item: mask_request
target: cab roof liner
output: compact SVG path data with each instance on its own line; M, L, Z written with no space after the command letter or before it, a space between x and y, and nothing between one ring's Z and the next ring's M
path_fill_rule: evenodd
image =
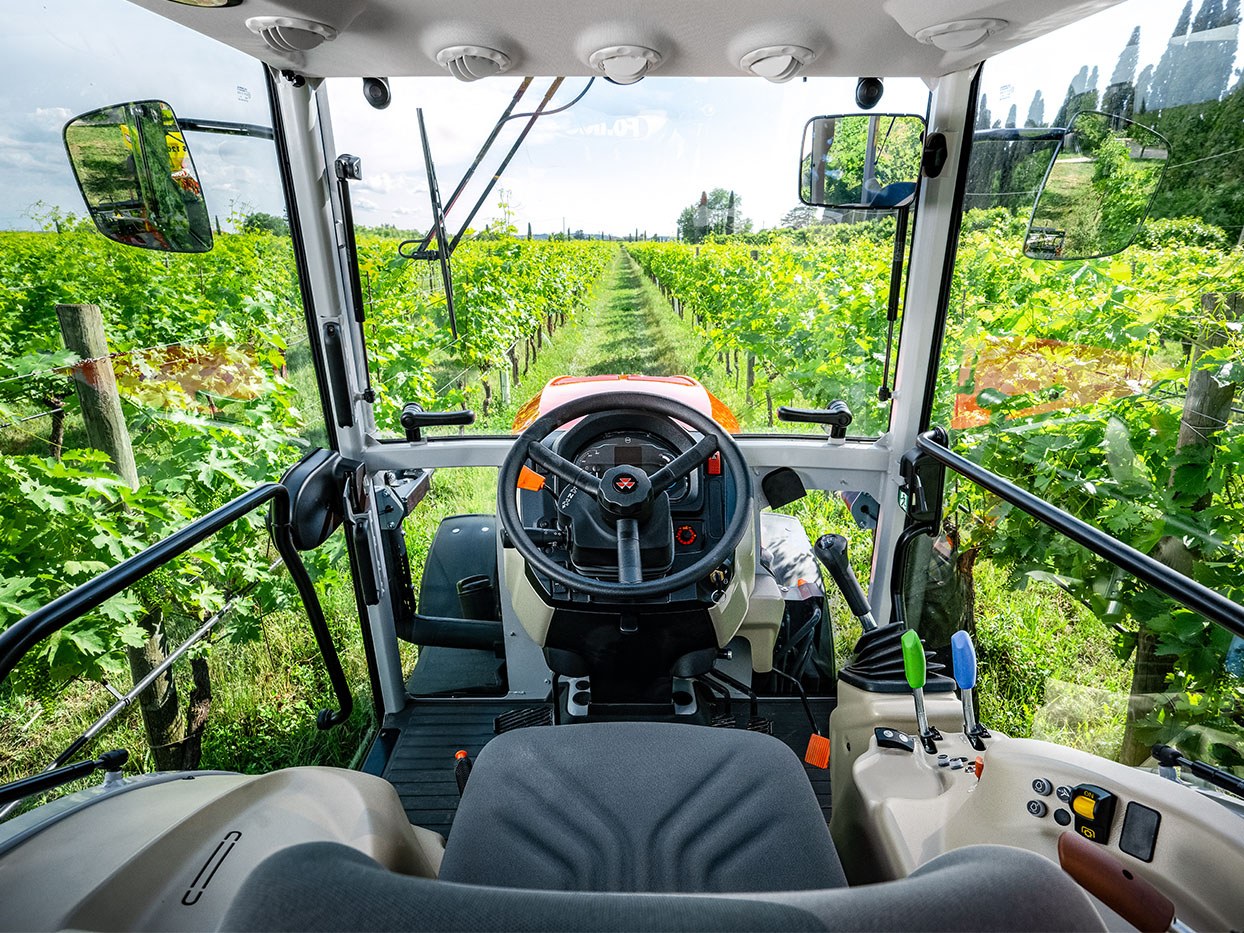
M584 76L597 73L588 60L599 49L628 46L654 50L661 56L654 75L702 77L746 75L741 59L758 49L793 46L814 53L801 73L810 76L914 76L928 79L956 71L1120 2L1113 0L772 0L759 4L752 0L635 0L621 5L612 0L481 0L452 4L437 0L248 0L227 7L203 8L172 0L132 0L139 5L277 67L316 77L369 76L445 76L449 70L436 59L441 50L463 46L500 51L509 61L504 70L510 74Z

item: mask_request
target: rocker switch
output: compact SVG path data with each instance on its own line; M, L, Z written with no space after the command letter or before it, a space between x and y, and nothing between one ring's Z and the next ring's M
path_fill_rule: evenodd
M1074 818L1074 828L1077 833L1090 840L1102 844L1107 843L1117 800L1114 794L1098 786L1087 784L1082 784L1073 788L1070 803Z

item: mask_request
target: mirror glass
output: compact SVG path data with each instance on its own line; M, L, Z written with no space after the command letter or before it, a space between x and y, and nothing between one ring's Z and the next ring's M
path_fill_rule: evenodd
M1163 175L1168 155L1166 140L1151 129L1128 120L1098 112L1084 111L1073 117L1037 197L1025 241L1025 255L1038 259L1085 259L1112 255L1129 246L1138 232Z
M816 117L806 123L801 153L800 174L800 198L806 205L861 210L887 210L913 203L919 177L924 123L920 116L895 114L853 114Z
M114 105L75 117L64 129L65 146L88 210L99 231L114 241L144 248L175 252L207 252L213 245L210 218L190 153L171 107L165 102L152 100Z

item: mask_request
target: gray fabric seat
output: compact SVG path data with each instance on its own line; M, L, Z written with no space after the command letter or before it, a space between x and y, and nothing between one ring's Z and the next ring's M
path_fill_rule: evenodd
M821 891L724 895L682 894L634 894L536 891L466 885L398 875L345 845L320 842L287 848L262 862L240 890L219 929L233 931L438 931L611 931L620 930L893 931L1036 930L1099 931L1105 929L1085 893L1053 863L1027 851L999 846L973 846L938 857L902 881Z
M443 881L534 890L664 892L793 891L845 886L846 882L822 812L799 759L783 742L763 734L682 724L619 722L515 730L490 741L479 755L458 808L440 872Z

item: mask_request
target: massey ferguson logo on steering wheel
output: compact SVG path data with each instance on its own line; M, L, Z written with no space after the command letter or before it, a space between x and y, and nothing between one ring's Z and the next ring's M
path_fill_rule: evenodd
M636 480L630 475L623 474L616 477L614 481L614 485L617 490L623 492L627 492L636 487Z

